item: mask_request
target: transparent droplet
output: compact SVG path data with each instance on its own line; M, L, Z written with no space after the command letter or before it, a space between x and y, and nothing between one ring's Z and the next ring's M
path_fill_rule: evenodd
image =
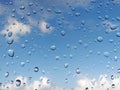
M17 79L16 82L15 82L17 87L19 87L21 84L21 80Z
M14 50L10 49L8 51L8 56L13 57L14 57Z
M50 24L47 23L46 25L46 29L50 29Z
M11 37L12 36L12 32L10 30L8 33L8 37Z
M24 48L25 48L25 44L21 44L21 47Z
M111 80L114 80L114 76L112 74L111 76Z
M61 14L63 12L61 10L57 9L55 9L55 13L57 14Z
M65 79L65 83L68 83L68 79L66 77Z
M8 77L9 76L9 72L6 72L5 75L5 77Z
M55 59L58 60L60 59L60 56L56 56Z
M81 44L82 44L82 40L79 40L78 43Z
M25 6L21 6L20 9L20 10L24 10L25 8Z
M50 84L50 80L48 78L47 80L47 84Z
M118 70L118 73L120 73L120 68L116 69Z
M110 26L111 31L117 30L118 26L117 25L114 25Z
M38 67L34 67L34 72L38 72L39 70L39 68Z
M104 51L104 55L105 57L109 57L109 55L110 53L106 51L105 53Z
M103 37L99 36L98 35L97 40L98 42L102 42L103 41Z
M64 66L66 68L68 68L69 64L67 63L65 63Z
M20 64L22 68L23 67L25 66L25 62L21 62Z
M111 88L115 88L115 84L110 85L113 87Z
M57 46L53 45L49 48L54 51L55 49L56 51L56 47Z
M61 35L64 36L66 35L66 32L65 31L61 31Z
M85 89L85 90L89 90L87 86Z
M8 38L7 41L8 44L12 44L14 40L12 38Z
M76 70L77 75L78 74L80 74L80 69L78 67Z
M120 37L120 32L117 32L116 35L118 37Z

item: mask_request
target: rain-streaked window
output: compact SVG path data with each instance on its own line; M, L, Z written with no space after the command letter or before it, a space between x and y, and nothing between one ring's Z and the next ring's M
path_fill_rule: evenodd
M0 90L120 90L120 0L0 0Z

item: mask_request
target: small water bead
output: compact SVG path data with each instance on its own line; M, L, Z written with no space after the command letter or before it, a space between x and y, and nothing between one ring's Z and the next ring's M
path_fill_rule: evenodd
M53 45L49 48L53 51L56 50L56 46L54 45Z
M6 72L5 75L5 77L8 77L9 76L9 72Z
M99 36L98 35L97 40L98 42L102 42L103 41L103 37Z
M111 88L115 88L115 84L110 85L113 87Z
M47 84L50 84L50 80L48 78L47 80Z
M8 33L8 37L11 37L12 36L12 32L10 30Z
M8 44L12 44L14 41L14 39L10 38L8 38L7 41Z
M16 82L15 82L17 87L19 87L21 84L21 80L17 79Z
M66 77L65 79L65 83L68 83L68 79Z
M47 23L46 25L46 29L50 29L51 25L50 27L50 24Z
M21 62L20 64L22 68L23 67L25 66L25 62Z
M39 68L38 67L34 67L34 72L38 72L39 70Z
M78 67L76 70L77 75L78 74L80 74L80 69Z
M103 53L105 57L109 57L110 53L106 51L106 52Z
M21 48L25 48L25 44L21 44Z
M64 66L66 68L68 68L69 64L67 63L65 63Z
M116 35L118 37L120 37L120 32L117 32Z
M13 49L9 49L8 52L8 56L13 57L14 57L14 50Z
M58 60L60 59L60 56L56 56L55 59Z
M20 9L20 10L24 10L25 8L25 6L21 6Z
M66 34L67 33L63 30L62 32L61 30L61 36L65 36Z

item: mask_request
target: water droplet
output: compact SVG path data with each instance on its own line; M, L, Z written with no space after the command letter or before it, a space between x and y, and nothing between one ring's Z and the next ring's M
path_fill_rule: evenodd
M113 87L111 88L115 88L115 84L110 85Z
M58 60L60 59L60 56L56 56L55 59Z
M55 13L57 14L61 14L63 12L61 10L57 9L55 9Z
M117 32L116 35L118 37L120 37L120 32Z
M47 80L47 84L50 84L50 80L48 78Z
M12 38L8 38L7 41L8 44L12 44L14 40Z
M12 32L9 31L8 33L8 37L11 37L12 36Z
M117 30L118 26L117 25L114 25L110 26L111 31Z
M50 24L47 23L46 25L46 29L50 29Z
M25 62L21 62L20 64L22 68L23 67L25 66Z
M61 35L64 36L66 35L66 32L65 31L61 31Z
M105 57L109 57L109 55L110 53L106 51L105 53L104 51L104 55Z
M6 72L5 75L5 77L8 77L9 76L9 72Z
M114 76L112 74L111 76L111 80L114 80Z
M13 57L14 55L14 50L10 49L8 51L8 56Z
M39 70L39 68L38 67L34 67L34 72L38 72Z
M81 44L82 44L82 40L79 40L78 43Z
M57 46L53 45L49 48L54 51L55 49L56 51L56 47Z
M25 44L21 44L21 47L24 48L25 48Z
M16 81L16 85L18 88L21 84L21 80L17 79Z
M78 74L80 74L80 69L78 67L76 70L77 75Z
M103 41L103 37L99 36L98 35L97 40L98 42L102 42Z
M68 83L68 79L66 77L65 79L65 83Z
M20 10L24 10L25 8L25 6L21 6L20 9Z
M69 64L67 63L65 63L64 66L66 68L68 68Z

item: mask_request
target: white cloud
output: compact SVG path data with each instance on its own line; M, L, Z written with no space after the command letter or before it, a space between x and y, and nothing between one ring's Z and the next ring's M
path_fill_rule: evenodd
M91 79L86 77L82 78L77 81L77 86L74 87L74 89L59 87L54 85L50 83L48 83L48 80L50 80L46 77L41 77L40 80L36 80L32 82L34 83L29 83L27 78L23 77L20 76L16 78L13 84L7 83L9 84L2 85L0 88L0 90L8 90L9 87L9 90L36 90L34 89L41 90L120 90L120 77L118 76L114 76L114 79L112 80L105 75L100 75L99 79L98 80L94 79ZM19 87L16 86L15 82L17 79L21 80L21 86ZM23 84L26 83L26 85Z
M44 33L50 33L53 29L53 27L45 21L44 20L40 22L39 26L40 30Z
M120 77L116 76L115 76L113 80L111 80L104 75L102 75L100 76L98 81L94 79L85 78L81 79L78 81L78 85L76 89L74 90L82 90L80 89L85 90L85 88L88 88L88 90L119 90L120 88Z
M31 29L30 25L26 25L26 24L20 22L13 18L8 18L8 23L9 24L5 25L4 29L0 32L2 34L6 34L6 38L8 38L7 33L8 35L8 31L7 30L11 31L12 33L12 38L14 38L14 40L18 40L20 36L23 36L29 33L30 33L30 29Z

